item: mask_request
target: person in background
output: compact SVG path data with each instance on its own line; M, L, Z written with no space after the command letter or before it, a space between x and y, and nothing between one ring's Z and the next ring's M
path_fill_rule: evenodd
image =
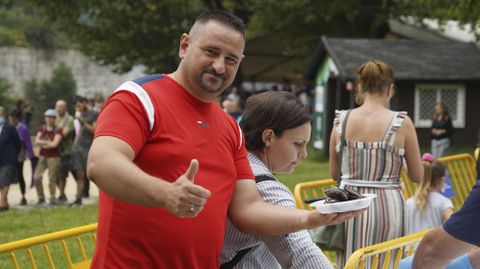
M16 180L17 176L17 171L16 167L18 158L18 154L20 150L21 146L21 141L17 131L14 126L8 123L6 119L5 110L1 105L0 107L0 176L0 211L5 211L9 209L8 199L7 197L8 195L9 185Z
M422 156L424 168L424 177L415 195L406 201L406 234L410 234L419 232L442 225L453 213L453 204L451 200L439 193L443 187L445 182L445 174L446 170L445 165L434 160L431 154L426 153Z
M330 139L330 171L332 178L338 178L341 174L341 186L358 192L362 194L373 193L377 195L368 210L358 217L347 222L345 226L346 233L345 252L339 252L337 259L339 267L343 268L344 264L353 252L361 248L403 236L405 231L404 226L404 199L401 191L400 176L405 159L410 179L416 182L420 181L423 175L420 152L415 128L410 118L403 112L397 112L389 109L389 103L394 94L394 70L387 64L380 61L372 60L361 65L357 71L357 85L359 93L363 97L363 102L360 107L347 111L337 111ZM339 160L340 138L343 132L346 140L341 159ZM340 161L342 171L338 171ZM344 121L347 121L344 130Z
M40 157L34 175L36 191L37 191L38 199L37 205L45 205L45 198L43 186L43 175L46 169L48 169L49 187L50 195L49 204L54 205L58 204L56 200L56 183L58 180L60 165L60 152L59 148L62 137L62 129L55 126L56 112L54 109L47 109L44 115L46 123L39 127L35 140L36 145L40 146Z
M455 269L480 269L480 234L478 231L478 223L480 223L480 159L477 159L476 165L477 167L477 182L472 189L460 210L452 215L442 226L435 229L424 237L420 243L414 256L407 257L400 262L399 269L436 269L440 268Z
M30 123L33 113L34 109L32 103L28 100L25 101L21 103L22 118L22 122L28 127L30 127Z
M242 20L228 12L219 10L207 10L198 16L190 32L181 34L178 52L180 62L174 73L151 75L123 83L109 98L102 108L98 121L94 140L88 158L88 177L100 188L98 229L92 268L164 268L189 269L220 268L219 260L223 244L227 214L240 231L261 235L280 235L324 225L336 224L351 218L361 212L322 214L318 212L278 206L264 202L258 192L248 160L242 132L237 123L213 101L232 83L239 68L245 46L245 26Z
M20 205L27 205L27 201L25 197L26 190L26 186L25 179L23 174L23 170L24 162L27 157L32 163L35 162L35 156L33 150L32 144L28 128L21 120L22 116L22 112L17 108L13 108L9 113L9 120L10 124L16 127L17 131L22 142L22 146L20 150L18 155L17 170L17 175L21 193L22 199L21 197Z
M446 106L442 103L438 103L435 107L435 111L432 123L431 134L431 151L433 155L434 159L444 156L446 149L450 146L453 129L451 118L447 110Z
M89 181L86 175L86 170L88 153L92 144L94 132L95 132L96 124L98 113L93 110L89 102L86 98L78 96L74 102L76 111L75 118L79 123L80 127L79 133L75 138L72 151L72 161L76 176L77 182L77 192L75 201L70 205L74 206L78 206L82 205L82 197L89 197Z
M251 96L247 100L245 110L240 125L245 135L246 147L248 151L248 159L256 178L257 188L264 201L277 205L295 208L296 204L293 195L287 187L276 179L274 174L281 173L291 174L302 158L307 157L307 145L310 139L311 129L311 117L309 112L294 95L288 92L276 92L270 91ZM259 236L241 233L228 218L227 227L221 259L221 269L232 268L296 268L300 269L315 268L333 268L327 258L311 239L310 235L306 230L282 236Z
M243 112L243 111L240 104L240 97L238 94L234 93L230 93L227 97L222 104L223 104L224 110L238 122L240 122Z
M70 170L75 177L74 169L73 171L71 156L74 136L74 128L73 123L74 119L68 112L67 107L67 103L63 100L58 100L55 105L55 110L57 114L55 124L57 127L62 129L62 138L60 146L61 159L60 164L59 174L57 184L60 193L59 194L57 201L59 204L63 204L68 201L65 194L66 180Z

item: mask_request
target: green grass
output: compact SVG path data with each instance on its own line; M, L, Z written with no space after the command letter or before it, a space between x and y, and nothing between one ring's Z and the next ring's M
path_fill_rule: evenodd
M58 231L97 222L97 215L98 209L96 205L88 205L90 206L76 207L33 208L28 210L20 210L12 209L6 212L0 213L0 244ZM55 264L56 268L67 268L60 242L53 242L48 244L51 252L54 256ZM40 245L32 248L33 255L37 261L38 268L48 268L47 260L45 259L44 250ZM80 261L80 253L74 239L70 239L66 241L71 253L73 262ZM21 268L29 268L26 252L21 250L15 252ZM6 253L0 255L0 268L14 268L10 258ZM91 257L93 253L93 242L87 235L81 238L85 239L87 256Z

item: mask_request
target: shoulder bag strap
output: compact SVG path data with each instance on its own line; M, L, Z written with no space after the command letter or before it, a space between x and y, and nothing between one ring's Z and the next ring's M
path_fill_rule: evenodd
M252 247L238 251L234 257L228 262L221 264L220 269L231 269L240 262L240 261L248 252L254 248L255 247Z
M276 179L269 175L259 175L255 177L256 184L257 183L259 183L265 181L276 181Z
M339 159L338 162L338 176L336 184L337 186L341 186L340 185L342 178L341 179L342 173L342 166L343 150L346 143L345 136L347 123L351 110L348 110L342 123L342 131L340 139Z

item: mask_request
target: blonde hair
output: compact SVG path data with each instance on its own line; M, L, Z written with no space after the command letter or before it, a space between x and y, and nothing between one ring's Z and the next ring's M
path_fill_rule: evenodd
M445 175L446 170L445 165L441 163L436 161L431 163L423 160L424 172L424 177L420 185L415 194L415 204L418 209L422 212L426 211L425 210L428 199L428 195L433 189L437 187L440 181Z
M368 92L371 93L379 93L383 92L388 89L389 86L394 83L394 72L392 68L386 63L381 61L373 60L361 65L357 70L357 76L356 83L360 90L359 92L360 94Z

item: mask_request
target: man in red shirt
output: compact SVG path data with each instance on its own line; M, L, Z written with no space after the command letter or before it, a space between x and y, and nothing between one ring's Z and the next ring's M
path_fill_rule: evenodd
M99 216L96 248L91 268L218 268L228 212L233 223L242 231L267 235L279 235L323 225L343 222L358 213L328 214L275 206L264 202L258 193L248 161L242 132L236 122L222 110L214 100L232 83L241 62L245 45L244 24L240 19L224 11L210 10L200 15L188 34L182 34L179 49L180 64L175 72L167 75L154 75L121 84L104 105L98 119L95 138L90 150L87 169L88 177L100 187Z

